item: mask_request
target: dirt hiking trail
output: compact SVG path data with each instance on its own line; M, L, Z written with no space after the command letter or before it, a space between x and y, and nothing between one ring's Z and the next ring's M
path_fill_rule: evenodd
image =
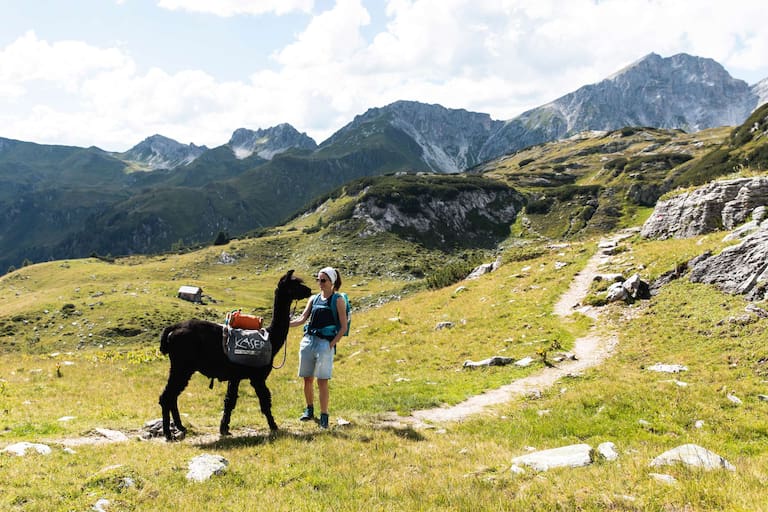
M577 374L602 362L612 353L618 342L616 335L602 336L596 333L597 327L593 327L587 335L576 340L572 352L576 359L563 361L552 367L545 368L538 372L503 386L472 397L453 406L427 409L413 411L410 416L399 416L395 414L382 415L378 426L395 428L400 427L426 428L441 423L461 421L473 415L483 413L487 408L506 403L517 397L524 396L548 388L567 375ZM577 311L596 320L599 315L598 309L589 307L578 307L580 302L587 295L590 285L599 271L600 266L610 261L609 249L615 246L620 240L629 237L633 233L623 232L599 241L598 249L581 271L577 273L570 287L561 297L554 307L554 313L563 318Z

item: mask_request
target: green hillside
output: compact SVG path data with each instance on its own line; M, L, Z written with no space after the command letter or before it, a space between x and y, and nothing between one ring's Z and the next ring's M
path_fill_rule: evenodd
M701 173L683 171L722 150L731 129L722 128L687 134L683 132L648 128L627 128L611 132L587 132L567 140L534 146L474 169L487 177L502 180L526 194L529 198L526 213L527 224L520 227L520 233L558 238L598 234L642 223L660 196L673 189L698 184ZM734 168L723 168L717 176L733 173Z

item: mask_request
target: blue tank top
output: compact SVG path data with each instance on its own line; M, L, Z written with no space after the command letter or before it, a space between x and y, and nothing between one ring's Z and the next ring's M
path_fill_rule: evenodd
M334 292L328 299L323 299L321 294L317 294L313 300L309 321L305 328L305 332L330 340L334 338L338 331L338 328L331 308L330 301L338 298Z

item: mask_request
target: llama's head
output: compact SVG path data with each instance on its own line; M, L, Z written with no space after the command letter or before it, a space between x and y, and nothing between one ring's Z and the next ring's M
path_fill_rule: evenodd
M312 289L306 285L302 279L294 275L294 270L289 270L280 280L275 292L277 297L292 301L306 299L312 295Z

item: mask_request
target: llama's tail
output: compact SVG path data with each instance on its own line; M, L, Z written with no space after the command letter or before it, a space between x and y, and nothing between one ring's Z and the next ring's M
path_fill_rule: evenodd
M165 328L162 333L160 341L160 350L162 354L168 354L170 350L171 337L176 326L175 324L174 326L170 326Z

